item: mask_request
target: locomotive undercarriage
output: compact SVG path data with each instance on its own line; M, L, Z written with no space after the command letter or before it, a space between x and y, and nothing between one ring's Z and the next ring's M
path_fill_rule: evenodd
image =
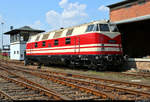
M27 65L31 64L35 62L39 64L40 65L44 64L47 65L53 64L64 65L70 66L75 68L77 66L84 66L89 69L96 70L105 70L109 68L110 68L110 69L114 67L114 68L118 66L121 66L123 64L124 60L123 56L121 55L49 55L45 56L41 55L43 56L26 56L25 60L25 64Z

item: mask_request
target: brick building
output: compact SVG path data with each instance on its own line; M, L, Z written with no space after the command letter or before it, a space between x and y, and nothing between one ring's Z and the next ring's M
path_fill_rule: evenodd
M117 24L118 27L122 35L122 38L123 50L125 54L129 55L129 57L137 58L141 58L145 57L150 56L150 19L150 0L124 0L124 1L113 4L108 6L110 9L110 19L113 23Z
M138 17L143 16L150 16L150 0L127 0L120 2L116 4L113 4L108 6L110 9L110 19L112 22L117 21L125 20Z

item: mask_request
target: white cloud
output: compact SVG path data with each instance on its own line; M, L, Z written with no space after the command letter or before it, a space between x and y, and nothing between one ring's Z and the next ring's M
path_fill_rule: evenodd
M28 25L32 28L37 29L42 29L42 25L40 20L35 21L33 24Z
M39 20L36 21L32 24L28 26L30 26L35 29L41 29L42 24L41 23Z
M61 17L59 16L62 16L58 13L52 10L46 13L46 19L47 23L53 26L54 27L59 25L57 24L61 24Z
M59 4L62 8L65 7L65 6L68 2L68 0L61 0L59 3Z
M109 11L109 8L103 5L102 5L97 9L100 11Z
M86 10L86 6L85 4L81 4L77 2L73 3L69 3L68 0L62 0L59 2L59 6L64 9L63 10L61 13L60 13L53 10L48 11L46 14L46 20L48 24L53 28L51 29L57 29L61 27L66 27L79 24L79 23L83 23L87 19L88 15L85 11Z

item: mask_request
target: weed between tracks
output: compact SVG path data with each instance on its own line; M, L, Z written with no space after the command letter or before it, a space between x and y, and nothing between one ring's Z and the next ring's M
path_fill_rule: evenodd
M74 69L68 68L64 66L53 65L51 66L42 66L43 71L44 70L48 70L58 72L67 73L74 74L85 75L93 77L102 78L104 78L116 80L125 81L132 82L141 83L145 84L150 85L150 77L148 78L141 77L127 76L111 72L112 71L104 71L100 72L91 70L87 70L86 68L82 69L80 68ZM36 66L28 66L26 67L35 69L38 67ZM13 62L17 62L15 61L10 61ZM22 63L21 61L20 63Z
M116 73L109 71L105 71L101 72L89 70L81 69L70 69L65 67L59 66L52 66L50 67L42 66L43 71L44 70L48 70L52 71L65 73L76 74L89 76L94 77L101 78L105 78L114 80L125 81L138 83L142 83L145 84L150 85L150 78L138 77L131 76L127 76L119 74L120 73L122 72ZM29 68L33 68L36 69L36 66L29 66Z

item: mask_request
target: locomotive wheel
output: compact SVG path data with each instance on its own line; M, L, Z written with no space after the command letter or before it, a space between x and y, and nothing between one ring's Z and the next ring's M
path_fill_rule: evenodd
M92 62L89 66L88 64L88 69L92 70L96 70L97 68L98 67L94 64Z
M100 66L96 69L99 71L105 71L106 70L106 66Z
M73 69L75 68L75 62L71 61L70 62L68 66Z
M40 63L38 63L37 69L41 69L42 64Z

